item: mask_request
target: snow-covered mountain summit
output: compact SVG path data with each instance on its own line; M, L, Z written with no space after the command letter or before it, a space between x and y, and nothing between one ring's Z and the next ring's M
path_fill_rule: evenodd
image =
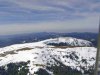
M62 43L62 46L77 46L75 47L80 46L84 46L82 47L87 46L89 47L94 45L89 41L75 38L69 37L58 37L60 38L51 39L45 42L46 44L51 45L55 45L53 44L58 45L56 44L61 45Z
M46 73L41 75L58 75L54 73L60 73L62 74L60 75L66 75L62 73L66 73L70 68L70 71L75 71L75 73L84 73L88 71L88 73L91 73L91 71L93 68L94 62L95 64L96 49L95 47L91 47L92 45L92 43L88 41L80 39L73 38L69 37L59 37L61 38L49 39L38 42L33 43L19 44L8 46L9 47L0 48L0 71L1 75L5 74L6 75L10 72L8 71L11 70L11 68L8 68L12 66L12 68L13 69L15 69L18 73L25 71L26 74L23 75L26 75L37 74L41 73L41 69L43 74L44 73ZM58 44L56 47L49 45L51 43L66 43L70 45L64 45L64 46L68 46L63 48L62 47L63 45L60 45L60 48ZM61 71L59 72L55 70L59 69L63 70L63 72ZM68 47L69 46L76 46L74 47ZM13 66L11 65L13 64ZM27 73L26 71L27 69ZM20 74L22 75L24 74ZM14 66L14 68L13 67Z

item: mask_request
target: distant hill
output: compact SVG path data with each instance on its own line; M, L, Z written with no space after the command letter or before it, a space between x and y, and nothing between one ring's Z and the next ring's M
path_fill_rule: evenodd
M77 32L73 33L60 33L46 32L39 32L41 33L36 33L22 34L12 35L0 36L0 47L3 47L14 44L20 44L24 43L35 42L47 39L59 37L71 37L78 38L90 41L92 42L94 46L97 46L97 35L99 34L95 33L85 33L87 32L83 33L75 33Z

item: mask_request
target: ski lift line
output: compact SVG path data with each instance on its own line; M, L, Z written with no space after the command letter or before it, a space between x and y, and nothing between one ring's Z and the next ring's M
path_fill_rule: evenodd
M100 17L99 19L99 26L98 39L98 44L96 57L96 61L95 66L94 75L100 75Z

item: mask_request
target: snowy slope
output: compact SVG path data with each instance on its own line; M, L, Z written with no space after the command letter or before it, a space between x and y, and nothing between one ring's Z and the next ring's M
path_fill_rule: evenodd
M71 43L75 43L76 46L75 40L76 41L78 41L78 46L83 46L83 43L85 44L84 46L90 46L91 44L91 42L84 40L73 38L69 38L65 37L67 38L57 38L59 39L58 41L56 37L55 39L50 39L38 42L32 43L20 44L8 46L9 47L0 48L0 66L4 66L10 63L26 62L29 61L29 63L27 65L29 69L29 73L32 74L33 74L37 71L38 71L39 68L42 68L46 70L50 73L53 74L52 72L47 70L46 67L47 66L57 65L59 66L61 62L63 65L67 66L71 66L70 67L78 70L79 71L83 72L85 71L80 68L80 66L81 66L85 68L85 66L88 71L89 67L94 65L95 61L96 52L96 48L92 47L82 47L66 48L58 48L52 47L46 44L46 43L51 42L57 42L55 43L62 42L67 42L71 44ZM59 61L60 63L58 63Z

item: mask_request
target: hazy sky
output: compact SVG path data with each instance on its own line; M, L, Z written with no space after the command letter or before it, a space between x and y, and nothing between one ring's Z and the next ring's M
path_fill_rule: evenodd
M96 32L98 31L98 27L100 12L100 0L0 0L0 35L17 34L21 33L38 32Z

